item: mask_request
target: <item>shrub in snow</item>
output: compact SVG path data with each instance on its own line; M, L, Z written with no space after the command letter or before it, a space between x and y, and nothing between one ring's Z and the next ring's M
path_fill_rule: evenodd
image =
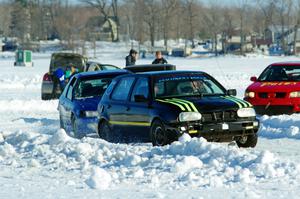
M111 177L109 173L105 170L101 168L96 168L98 167L94 168L90 177L86 180L86 184L91 188L96 189L108 189L111 183Z

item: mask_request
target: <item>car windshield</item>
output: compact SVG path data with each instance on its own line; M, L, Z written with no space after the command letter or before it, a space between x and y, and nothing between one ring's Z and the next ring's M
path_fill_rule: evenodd
M281 65L283 66L270 66L262 73L258 79L260 81L300 81L300 66L287 66Z
M112 79L113 78L99 78L95 79L85 79L81 80L75 90L75 99L81 99L94 97L101 96L103 95L105 91Z
M58 68L63 68L61 69L65 70L72 65L80 71L83 71L84 67L84 59L83 61L82 57L76 56L56 56L54 59L52 67L52 71L54 71Z
M221 95L225 94L224 89L220 86L213 80L208 78L208 77L201 75L179 75L181 76L175 75L177 76L171 76L167 77L157 78L154 83L154 94L155 98L160 98L181 97L192 96L213 95Z

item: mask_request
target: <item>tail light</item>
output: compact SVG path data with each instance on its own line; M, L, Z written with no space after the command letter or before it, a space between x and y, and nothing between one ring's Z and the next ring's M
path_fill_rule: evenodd
M46 73L43 77L43 81L52 81L52 79L49 73Z

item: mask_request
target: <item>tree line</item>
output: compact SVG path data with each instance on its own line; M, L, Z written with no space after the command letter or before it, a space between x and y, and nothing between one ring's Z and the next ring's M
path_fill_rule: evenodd
M284 35L287 26L294 31L294 41L298 41L297 34L300 23L300 0L236 0L226 4L219 0L202 1L200 0L79 0L74 4L67 0L15 0L11 1L2 1L0 8L0 35L11 37L17 37L20 41L33 40L42 40L56 38L66 41L71 45L75 40L86 40L89 31L85 25L90 17L95 16L101 16L106 19L112 16L118 19L118 40L130 39L142 42L149 41L153 47L156 40L163 40L166 47L170 39L185 39L191 42L192 46L195 45L195 40L210 40L216 43L218 40L218 35L222 35L222 38L227 38L235 34L240 35L242 46L246 35L253 34L263 37L266 29L271 26ZM288 43L283 36L280 40L280 44L283 48L287 48Z

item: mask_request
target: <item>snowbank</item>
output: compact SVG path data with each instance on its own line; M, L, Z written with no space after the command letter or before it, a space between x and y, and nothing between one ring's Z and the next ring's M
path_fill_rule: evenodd
M226 187L238 183L253 183L266 180L264 179L291 178L300 174L300 166L292 162L283 162L275 155L268 151L260 152L232 147L223 144L209 143L204 139L200 138L189 138L187 134L180 141L176 142L169 146L161 147L153 147L149 145L135 145L111 144L100 139L86 138L79 140L68 137L66 133L62 130L58 130L54 135L49 135L31 132L20 131L13 133L2 133L3 140L0 146L0 159L2 164L10 164L13 160L17 159L16 167L40 167L47 168L49 172L62 170L77 171L86 177L79 182L86 184L86 186L97 189L109 189L124 183L128 183L137 185L144 184L149 187L158 187L176 189L183 187Z
M17 100L11 99L13 100L0 100L0 112L55 112L57 111L58 101L58 100L45 101L39 100L23 100L15 99Z
M269 116L265 115L260 118L261 124L261 128L259 132L259 136L273 139L276 138L287 138L300 139L300 128L299 130L300 124L300 115L298 114L292 114L294 115L289 115Z

